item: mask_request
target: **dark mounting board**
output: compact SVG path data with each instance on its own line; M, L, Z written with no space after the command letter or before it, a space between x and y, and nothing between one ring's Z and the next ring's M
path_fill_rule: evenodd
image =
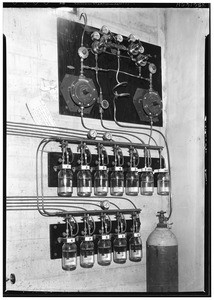
M59 164L59 160L62 156L63 155L59 152L49 152L48 155L48 187L57 187L58 185L58 172L54 171L54 166L60 165ZM159 169L160 167L160 162L159 158L151 158L151 166L153 170L155 169ZM78 161L80 157L80 155L76 153L74 153L74 159L72 165L75 168L79 166ZM97 165L96 166L97 155L92 155L92 160L90 166L92 167L96 167ZM140 157L138 168L143 168L145 164L145 162L144 157ZM124 156L124 168L128 168L128 163L130 159L129 156ZM77 187L77 182L76 178L77 172L76 170L73 177L73 187ZM110 156L109 154L109 166L112 166L112 162L114 161L114 155ZM157 174L154 174L154 186L157 187ZM164 158L162 158L162 166L164 166ZM94 176L92 176L92 186L94 186L93 180ZM124 176L126 176L126 172L124 169ZM109 177L110 175L111 171L110 173L109 171Z
M58 18L57 25L58 59L58 67L59 87L61 84L66 73L68 77L71 75L80 76L80 58L78 54L78 50L81 44L81 39L84 25L60 18ZM119 93L127 92L130 93L130 97L122 97L116 100L117 112L117 120L120 122L125 122L139 124L144 124L148 125L150 121L148 117L142 109L141 117L142 121L140 119L133 103L133 98L137 88L149 90L149 82L144 80L132 77L119 73L119 82L127 81L128 83L127 87L120 88ZM103 90L103 99L108 100L110 105L108 109L104 110L103 117L104 120L113 120L113 94L112 89L116 84L115 73L110 71L108 72L100 72L98 73L100 83ZM146 54L151 54L151 57L149 61L155 64L157 68L157 72L153 76L153 89L158 92L162 99L161 65L161 47L148 43L142 42ZM98 56L98 66L102 68L111 69L117 69L117 56L103 53ZM70 111L62 94L59 88L59 109L59 113L63 115L79 116L79 112L77 112L78 105L73 111ZM121 58L121 70L127 72L138 75L138 69L132 60L125 58ZM84 113L85 117L98 119L100 118L99 111L99 106L97 101L92 108L85 109ZM100 30L87 25L84 37L84 46L90 48L92 43L90 35L94 30ZM97 90L99 90L96 80L95 72L91 70L84 70L84 74L87 78L91 78L93 81ZM95 59L90 50L88 58L84 60L84 64L94 68L95 65ZM163 126L162 111L161 114L153 120L155 126ZM148 66L142 67L142 76L149 79L149 73ZM70 70L67 66L73 66L75 70ZM128 43L125 40L123 44Z
M58 242L58 238L60 237L64 237L63 233L64 234L66 230L66 224L64 223L60 223L56 224L50 224L49 226L50 238L50 258L53 259L60 259L62 256L62 246L63 244ZM99 238L101 227L101 222L98 221L94 223L97 225L94 234L95 255L96 253L97 255L97 245ZM129 237L130 237L132 233L132 228L133 222L130 218L130 220L126 220L127 228L126 232L127 238L127 249L128 247ZM76 237L77 251L77 256L81 255L80 254L80 244L83 238L84 237L79 235ZM117 221L115 220L116 221L112 221L112 227L111 234L112 232L111 239L113 245L114 238L115 234L115 230L117 227ZM78 223L79 227L79 232L83 231L84 228L83 223Z

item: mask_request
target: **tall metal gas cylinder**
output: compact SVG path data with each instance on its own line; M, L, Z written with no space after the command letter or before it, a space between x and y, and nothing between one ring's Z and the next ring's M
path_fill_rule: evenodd
M170 230L167 226L166 222L166 218L163 211L159 211L157 216L159 217L159 222L157 226L153 232L149 236L146 243L146 265L147 287L147 292L178 292L178 245L177 240L175 236Z

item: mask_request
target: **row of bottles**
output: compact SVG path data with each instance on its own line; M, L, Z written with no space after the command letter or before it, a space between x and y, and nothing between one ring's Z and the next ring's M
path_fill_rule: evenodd
M126 221L122 213L116 213L117 225L116 232L112 243L112 234L110 233L112 229L112 223L110 217L105 214L100 214L101 226L100 233L98 236L98 242L96 243L97 257L97 263L102 266L110 265L112 261L112 249L113 251L113 262L120 264L124 264L127 260L127 252L129 249L129 260L135 262L141 261L142 257L142 243L139 232L140 226L140 222L139 217L136 213L132 215L132 235L127 242L126 225ZM80 266L84 268L92 268L95 262L95 247L94 240L95 224L93 218L87 214L82 218L84 230L82 231L83 239L79 246L80 260ZM74 270L77 266L77 247L75 238L73 234L74 222L72 223L67 217L66 222L67 225L66 234L62 248L62 268L65 270ZM70 225L70 238L69 235L68 225ZM77 229L76 235L78 233L79 229ZM77 228L79 227L76 222Z
M153 195L154 191L154 176L151 168L144 168L141 172L141 176L136 168L131 168L126 174L126 179L124 173L122 167L114 167L114 169L111 173L110 178L110 194L113 196L122 196L125 189L125 194L131 196L136 196L139 194L149 196ZM87 197L91 196L92 192L92 174L90 170L90 167L86 165L82 165L79 170L77 174L77 195L81 197ZM68 165L62 165L62 169L58 172L58 196L65 197L72 196L73 190L72 182L73 180L73 174L71 170ZM99 196L107 196L109 188L108 189L109 184L107 168L106 166L100 166L94 175L94 195ZM170 187L170 183L168 171L165 169L157 170L158 174L157 179L157 195L169 195Z
M77 246L75 242L75 237L71 238L66 238L66 240L62 247L62 269L68 271L76 269L77 265ZM80 266L84 268L90 268L94 266L95 260L95 248L92 236L85 236L83 240L80 245ZM112 260L112 243L109 235L102 234L100 238L97 245L97 263L102 266L106 266L111 264ZM115 238L113 242L113 259L114 263L122 264L126 262L127 258L127 242L126 235L120 232ZM141 261L142 257L142 242L139 233L133 233L132 237L129 240L129 260L135 262Z
M114 158L113 167L111 169L110 179L109 179L107 166L109 162L108 156L106 150L101 143L97 146L98 150L98 158L96 170L94 174L94 194L97 196L107 196L109 184L110 184L110 194L113 196L122 196L124 193L124 186L126 195L133 196L137 196L140 190L141 195L149 196L154 194L154 173L158 173L157 178L157 195L169 195L170 191L170 180L168 170L161 168L161 154L160 157L160 169L153 171L150 165L151 158L149 153L145 148L145 164L144 168L140 169L137 168L139 161L139 157L137 149L131 146L129 150L130 160L129 164L130 166L124 177L124 168L122 167L124 163L124 159L122 151L119 146L115 145L113 149L114 153ZM84 142L77 147L80 152L79 169L77 173L77 195L81 197L89 197L92 193L92 175L90 167L91 159L91 155L90 151ZM58 195L62 197L68 197L72 196L73 190L73 173L71 169L71 163L69 159L72 154L67 142L61 142L62 152L62 164L56 168L61 169L58 173Z

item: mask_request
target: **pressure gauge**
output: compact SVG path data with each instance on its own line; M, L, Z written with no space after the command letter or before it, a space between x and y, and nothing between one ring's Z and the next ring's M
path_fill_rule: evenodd
M104 34L108 34L109 32L109 30L107 26L103 25L101 29L101 33Z
M91 37L93 41L95 40L99 40L100 39L100 35L99 32L95 31L91 34Z
M101 208L104 210L108 210L110 206L110 204L108 200L103 200L105 201L101 201L100 204Z
M84 47L80 47L78 50L78 54L81 58L86 59L87 58L89 54L88 49Z
M97 135L97 131L94 129L92 129L88 132L87 137L90 139L96 139Z
M136 59L136 63L139 67L140 66L144 67L147 63L147 57L145 55L139 54Z
M162 109L162 102L160 97L158 93L154 91L150 91L144 95L143 100L143 108L145 112L148 116L153 117L157 116L161 113Z
M136 41L136 37L132 34L130 34L128 38L128 41L135 42Z
M112 136L111 132L105 132L103 136L103 140L110 140L108 141L112 140Z
M139 53L142 53L140 54L144 53L144 47L141 45L139 49Z
M123 36L119 34L118 35L117 34L115 38L116 40L116 41L120 43L123 42Z
M109 102L108 101L104 99L105 100L100 101L102 102L100 103L102 108L104 109L108 109L109 105Z
M149 65L149 72L153 74L155 74L157 70L157 68L155 64L151 63Z

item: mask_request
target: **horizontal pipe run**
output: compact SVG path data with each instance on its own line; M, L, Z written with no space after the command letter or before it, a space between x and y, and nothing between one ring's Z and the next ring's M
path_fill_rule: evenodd
M87 131L86 130L83 135L82 130L78 137L78 130L76 130L76 134L72 133L70 129L64 129L64 131L60 131L52 129L52 127L50 126L44 126L47 130L48 131L44 131L44 129L38 129L43 126L34 125L32 127L28 124L26 125L24 124L8 122L7 131L8 134L14 134L18 135L19 133L24 135L31 134L41 138L45 137L54 138L62 140L62 139L66 139L72 143L79 143L79 139L87 133ZM117 145L121 147L129 148L130 147L130 143L124 142L106 141L102 140L91 140L82 138L83 142L85 142L89 145L98 145L96 144L101 143L105 146L110 146ZM133 143L131 145L137 148L142 149L159 150L164 148L161 146L156 146L147 144ZM76 136L77 140L73 140L72 136ZM59 128L61 129L61 127L56 127Z
M57 213L57 216L63 216L67 215L76 216L83 216L89 214L90 216L94 216L102 214L113 215L117 215L118 213L127 214L125 215L129 214L132 215L134 213L140 213L141 211L141 209L118 209L116 210L88 210L84 212L80 211L70 211L59 213Z
M71 128L57 127L56 125L56 127L44 125L31 124L27 123L15 122L8 121L7 124L7 126L11 126L18 127L18 126L26 128L41 129L43 129L47 131L48 132L52 130L53 131L70 131L68 132L74 131L75 133L79 132L83 134L86 134L87 132L86 130L70 129Z

